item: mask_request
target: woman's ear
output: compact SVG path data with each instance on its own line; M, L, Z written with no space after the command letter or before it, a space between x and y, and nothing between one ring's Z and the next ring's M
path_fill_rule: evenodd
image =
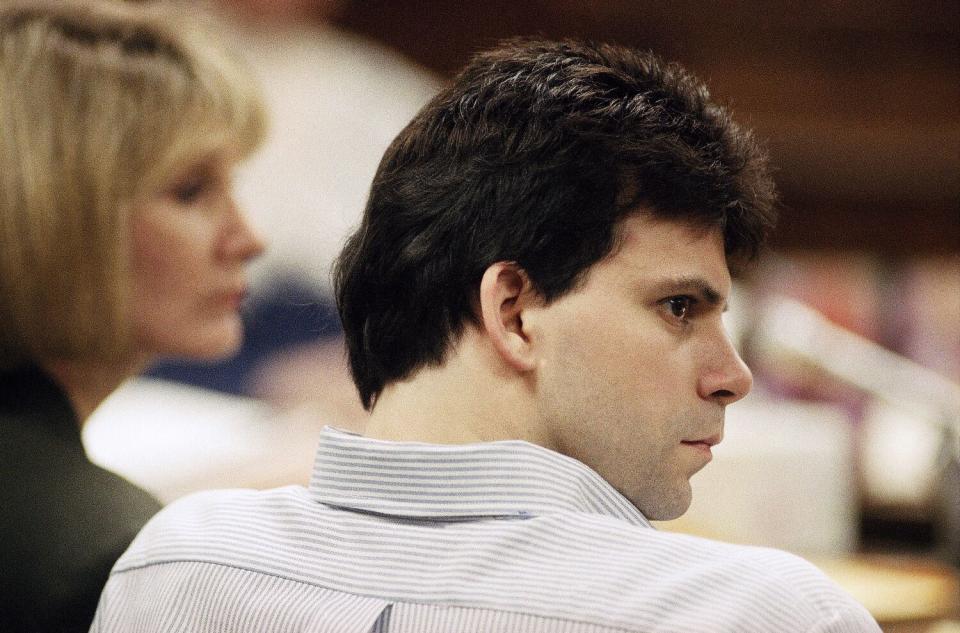
M538 295L525 272L515 262L497 262L487 268L481 280L479 296L481 320L487 335L497 352L505 363L517 371L525 372L533 370L535 365L529 338L525 331L522 316L524 310L532 300L538 299Z

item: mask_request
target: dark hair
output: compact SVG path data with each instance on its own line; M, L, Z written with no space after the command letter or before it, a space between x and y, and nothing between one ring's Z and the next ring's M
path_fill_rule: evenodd
M709 102L706 88L677 64L666 64L654 54L611 45L515 39L474 57L449 86L424 107L388 148L379 166L360 227L349 239L334 268L335 288L353 376L366 409L387 383L405 378L424 365L442 363L447 348L458 339L467 320L477 321L472 307L484 270L497 261L516 261L547 302L574 288L591 266L614 250L617 221L636 210L722 232L731 266L755 258L774 223L775 192L764 154L748 132L737 127L723 109Z

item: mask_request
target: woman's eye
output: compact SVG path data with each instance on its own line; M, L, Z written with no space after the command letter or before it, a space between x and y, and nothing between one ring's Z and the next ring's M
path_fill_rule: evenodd
M205 180L197 179L185 182L175 187L172 191L173 196L178 203L186 205L194 202L205 192L207 185Z
M686 320L689 315L692 308L693 300L689 297L679 296L681 297L672 297L666 300L666 304L672 316L680 320Z

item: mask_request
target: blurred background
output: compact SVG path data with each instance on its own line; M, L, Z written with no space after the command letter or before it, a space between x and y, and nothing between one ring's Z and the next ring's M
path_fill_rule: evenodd
M781 547L812 558L870 608L888 631L958 631L960 589L960 218L960 1L663 2L584 0L464 3L453 0L222 0L212 5L226 23L224 34L260 76L271 112L272 132L265 146L238 175L237 196L271 246L256 266L247 312L248 340L237 359L215 365L162 364L120 390L90 419L84 434L90 456L168 500L200 488L304 483L309 475L315 439L323 424L360 429L364 418L345 371L328 270L346 234L358 221L376 164L390 140L470 54L513 34L589 38L648 48L682 63L708 83L714 96L767 142L783 198L783 217L771 251L757 268L738 281L728 323L756 376L755 392L728 411L727 436L711 466L694 478L695 504L684 518L660 526L732 541Z

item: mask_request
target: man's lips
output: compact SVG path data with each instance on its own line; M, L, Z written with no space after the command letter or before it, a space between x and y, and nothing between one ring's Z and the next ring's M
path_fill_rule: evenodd
M715 435L695 440L683 440L681 444L692 448L700 452L708 462L712 459L712 447L720 442L722 438L722 434L717 434Z
M722 439L722 434L719 433L708 437L692 440L684 440L680 443L687 444L699 444L706 445L708 448L719 444Z

